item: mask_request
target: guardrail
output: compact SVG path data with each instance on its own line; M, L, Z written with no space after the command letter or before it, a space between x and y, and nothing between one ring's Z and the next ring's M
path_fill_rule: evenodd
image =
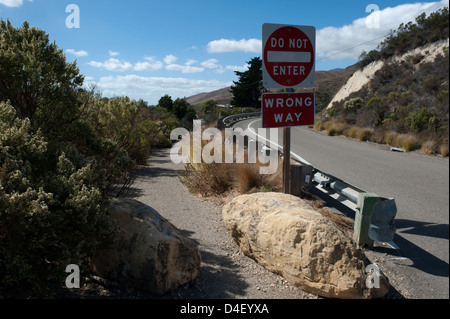
M259 117L261 114L261 112L255 112L253 113L244 113L232 115L219 120L218 125L219 129L221 129L229 125L232 121L236 121L245 119L251 117Z
M397 212L397 207L393 198L383 198L348 183L343 180L316 168L294 153L291 153L291 159L302 165L311 167L311 172L312 176L305 176L309 181L305 183L320 190L336 200L337 198L332 196L329 191L337 193L339 198L343 196L346 200L341 202L346 206L356 212L355 213L354 239L358 245L366 245L372 247L375 241L392 243L393 238L396 232L394 220ZM233 115L225 118L219 121L224 127L228 126L231 122L252 117L259 117L261 112L249 113ZM283 148L279 147L280 154L283 154ZM266 145L266 149L271 147Z

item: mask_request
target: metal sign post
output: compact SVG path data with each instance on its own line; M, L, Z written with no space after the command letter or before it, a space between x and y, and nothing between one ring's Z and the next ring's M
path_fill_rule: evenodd
M283 193L286 194L290 194L291 178L291 172L290 165L291 155L290 157L291 149L291 129L292 128L288 127L283 129L284 132L283 137L283 150L284 155L283 170Z

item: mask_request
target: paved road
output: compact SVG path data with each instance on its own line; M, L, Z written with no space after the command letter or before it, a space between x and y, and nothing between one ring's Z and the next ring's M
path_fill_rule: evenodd
M300 156L317 168L344 180L349 183L367 191L375 193L382 197L395 198L398 212L396 218L397 234L393 240L400 250L378 247L372 252L380 267L386 274L394 279L393 285L407 297L416 298L449 298L449 159L429 156L416 153L402 153L390 151L388 147L371 143L364 143L343 137L329 137L317 132L304 128L292 128L292 151ZM260 127L262 121L254 119L239 122L235 125L244 129L250 127L256 129ZM278 144L282 146L282 130L280 130Z

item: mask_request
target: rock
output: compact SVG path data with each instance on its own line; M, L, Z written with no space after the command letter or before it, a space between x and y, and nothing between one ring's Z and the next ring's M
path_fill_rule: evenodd
M384 296L389 291L389 284L386 277L380 275L380 288L367 289L366 282L368 276L365 272L369 262L364 254L349 237L330 220L324 217L298 197L277 193L260 193L238 197L223 207L223 219L227 228L244 253L269 270L282 276L292 285L304 291L324 297L346 299L377 298Z
M112 248L104 251L96 258L91 261L91 268L96 275L136 290L158 294L163 294L168 291L178 288L192 281L198 276L201 262L201 255L194 241L185 236L175 227L149 206L134 200L121 199L112 201L110 211L112 220L118 229L118 237Z

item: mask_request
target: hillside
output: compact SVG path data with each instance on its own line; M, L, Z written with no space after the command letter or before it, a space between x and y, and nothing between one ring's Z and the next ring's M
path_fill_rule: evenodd
M415 70L419 71L420 67L427 63L434 63L438 55L445 55L445 51L449 46L449 39L441 40L434 43L419 47L409 51L403 54L394 56L385 61L381 60L374 61L363 68L356 71L334 97L327 107L328 110L332 109L334 104L339 102L346 101L349 96L353 94L356 94L363 89L365 85L370 85L370 82L374 79L377 72L384 67L398 63L405 65L413 66ZM412 65L407 63L412 60ZM413 63L416 59L418 63Z
M229 104L232 98L232 94L230 92L231 87L228 87L206 93L202 93L191 96L186 99L189 104L193 105L202 104L207 101L209 100L213 100L217 102L219 104Z
M430 155L437 154L447 157L449 153L449 38L434 43L412 49L405 53L374 61L354 73L337 93L324 111L319 116L315 127L319 130L325 130L327 135L344 135L364 141L369 141L385 144L408 151L413 151L417 150Z
M316 121L316 129L325 130L328 135L344 135L361 140L387 144L408 151L419 150L426 154L439 154L447 157L449 153L449 9L444 8L427 16L422 14L416 18L416 23L401 24L397 30L392 32L379 46L379 51L375 50L368 53L362 52L356 71L338 91Z

